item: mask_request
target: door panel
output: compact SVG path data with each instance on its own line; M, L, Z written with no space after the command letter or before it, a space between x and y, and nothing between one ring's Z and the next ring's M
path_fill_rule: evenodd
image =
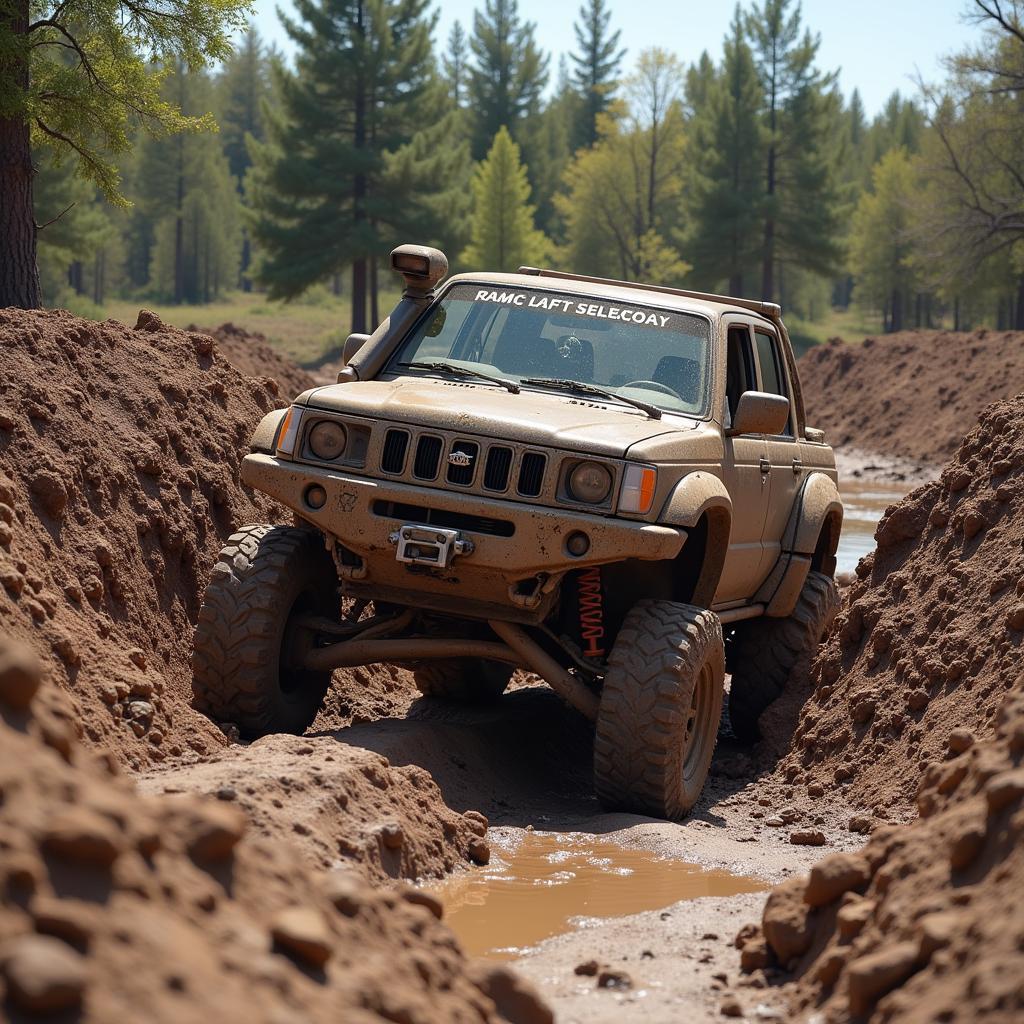
M733 501L733 515L728 554L715 601L726 602L751 597L769 571L764 565L763 537L769 498L769 474L762 471L762 464L767 464L768 454L766 441L760 436L739 436L725 441L724 479Z

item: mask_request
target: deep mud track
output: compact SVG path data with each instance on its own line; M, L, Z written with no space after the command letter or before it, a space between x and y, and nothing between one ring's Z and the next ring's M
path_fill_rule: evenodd
M261 828L276 829L263 780L275 785L280 777L319 782L314 789L300 793L292 783L278 812L315 863L330 867L329 842L344 835L342 852L353 842L353 823L328 821L317 807L330 798L330 777L340 763L366 754L383 756L393 769L422 768L435 781L446 805L457 812L481 812L489 819L492 856L499 860L532 832L567 834L576 846L591 836L608 843L771 884L808 869L826 849L791 843L790 835L808 832L831 849L853 849L863 838L848 831L849 813L827 800L819 807L799 804L800 795L758 775L756 763L722 730L712 775L700 804L686 821L677 824L634 815L603 813L593 793L591 778L592 727L544 686L525 684L485 709L452 706L417 697L395 715L337 730L311 730L304 738L272 737L230 750L218 760L148 774L140 783L148 791L195 791L214 796L229 790ZM676 1021L684 1007L689 1021L718 1020L722 1004L734 1000L765 1015L779 1003L773 990L752 986L738 975L732 938L744 923L758 916L764 895L748 894L687 900L640 914L586 920L584 928L563 923L564 934L544 941L511 963L532 981L562 1021ZM385 798L365 829L368 848L377 849L373 831L389 816ZM384 874L399 874L400 863L367 859ZM494 923L493 948L506 946L500 921Z

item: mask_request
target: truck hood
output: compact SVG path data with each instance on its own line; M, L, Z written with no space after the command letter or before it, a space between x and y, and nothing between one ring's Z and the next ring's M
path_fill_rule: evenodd
M523 391L517 395L496 388L455 381L404 378L390 381L380 380L355 381L323 387L304 393L296 400L298 404L383 421L403 423L487 437L495 437L543 447L583 448L596 454L621 457L630 446L650 438L693 430L697 421L668 412L660 421L628 406L557 392Z

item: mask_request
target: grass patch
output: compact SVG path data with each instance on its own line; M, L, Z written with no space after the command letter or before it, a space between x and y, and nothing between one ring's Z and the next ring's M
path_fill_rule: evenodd
M100 306L86 300L70 299L67 304L71 311L88 319L101 320L112 318L133 326L140 308L151 309L171 326L184 327L194 324L209 329L229 321L248 331L263 334L274 348L302 366L314 366L339 353L349 332L351 305L347 298L333 296L325 289L317 289L314 294L291 303L271 302L263 294L237 292L229 293L220 301L199 305L175 305L146 300L111 299ZM386 315L398 300L400 291L397 287L392 291L382 291L380 298L381 315Z

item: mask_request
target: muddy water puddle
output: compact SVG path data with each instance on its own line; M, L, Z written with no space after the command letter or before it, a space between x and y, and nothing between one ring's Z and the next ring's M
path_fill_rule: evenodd
M860 559L875 548L874 533L877 525L888 506L901 500L915 486L903 483L879 481L864 481L849 477L840 479L840 490L844 506L844 522L837 554L837 572L852 572Z
M629 849L587 834L529 832L521 836L491 835L492 861L487 867L453 877L431 889L445 904L445 919L469 955L507 961L546 938L585 926L591 920L659 909L685 899L762 891L767 887L763 882L658 856L646 850Z

